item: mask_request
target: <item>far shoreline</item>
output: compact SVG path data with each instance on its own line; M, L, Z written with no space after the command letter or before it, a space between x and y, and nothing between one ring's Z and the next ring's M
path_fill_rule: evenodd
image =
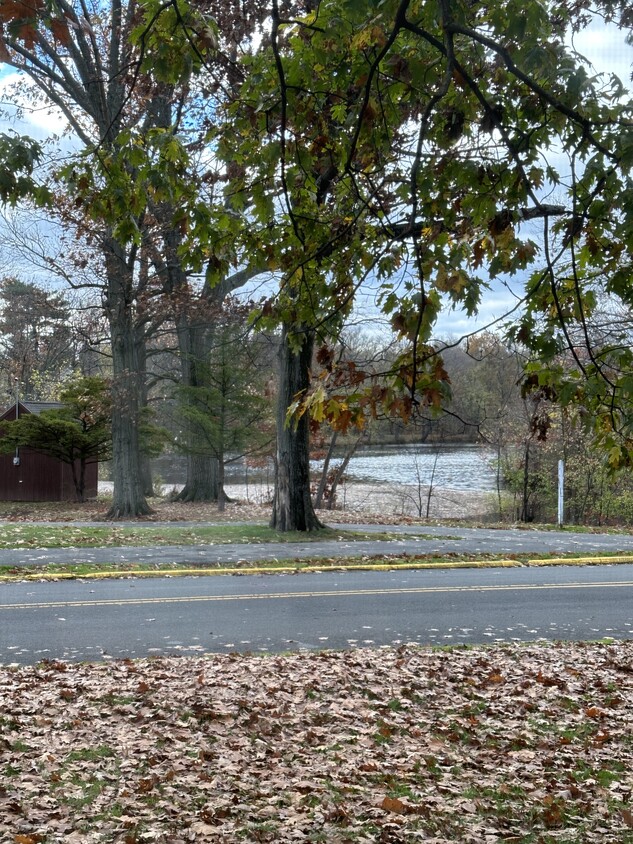
M371 514L389 518L427 518L428 486L375 483L360 483L348 480L339 486L335 508L319 510L327 521L335 521L340 517L348 517L354 514L363 515ZM497 497L494 491L475 490L471 491L434 487L431 492L428 519L485 519L495 515L497 508ZM273 484L258 481L250 484L227 484L225 488L226 494L235 504L236 509L251 505L264 508L272 504ZM167 497L180 491L182 484L158 484L156 491L162 497ZM99 482L99 492L108 494L112 491L112 482Z

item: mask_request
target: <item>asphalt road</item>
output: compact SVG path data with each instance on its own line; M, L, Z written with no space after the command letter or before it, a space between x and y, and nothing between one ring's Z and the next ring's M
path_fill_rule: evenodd
M567 531L502 530L430 526L330 525L335 528L399 534L399 539L392 541L368 541L322 540L314 542L188 546L75 549L0 549L0 565L31 565L66 562L124 562L180 564L184 566L207 565L221 565L225 563L315 558L359 557L380 554L513 554L565 553L572 552L594 554L619 551L633 553L633 535L576 533ZM167 523L134 523L134 527L162 527ZM431 538L420 539L420 533Z
M44 659L84 660L235 651L271 652L297 649L341 648L415 643L448 644L554 639L633 638L633 565L622 564L611 566L373 572L331 571L311 574L196 577L121 580L11 583L0 586L0 663L32 664Z

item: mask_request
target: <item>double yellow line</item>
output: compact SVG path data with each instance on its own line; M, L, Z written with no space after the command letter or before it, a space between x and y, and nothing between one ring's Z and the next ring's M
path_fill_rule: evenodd
M410 587L379 589L321 590L292 592L248 593L231 595L185 596L65 601L5 603L0 605L0 610L51 609L83 607L146 605L185 603L279 600L303 598L329 598L396 595L499 592L518 591L535 591L606 588L633 588L633 579L624 581L573 583L459 586Z

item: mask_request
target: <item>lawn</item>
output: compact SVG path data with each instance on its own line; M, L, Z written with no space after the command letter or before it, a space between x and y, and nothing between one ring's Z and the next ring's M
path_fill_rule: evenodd
M633 642L433 649L412 647L261 656L234 654L74 665L52 661L33 667L0 669L0 745L2 752L0 791L0 840L15 844L183 842L300 842L413 842L489 844L630 844L633 840Z
M327 540L351 541L403 539L402 535L391 532L367 532L326 528L317 532L304 532L296 531L280 532L262 524L224 524L209 526L184 527L172 526L151 527L147 526L132 527L19 524L5 524L0 527L0 549L35 548L75 548L153 546L247 544L259 544L275 542L317 542ZM433 539L421 529L419 533L407 535L411 539Z

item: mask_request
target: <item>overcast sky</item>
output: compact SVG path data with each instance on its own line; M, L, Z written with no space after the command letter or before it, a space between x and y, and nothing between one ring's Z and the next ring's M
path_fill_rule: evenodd
M597 72L616 73L625 84L630 85L633 65L633 47L626 44L623 33L615 27L595 26L574 37L574 48L590 62ZM486 293L477 320L469 319L462 311L449 311L442 315L438 324L438 337L457 337L500 319L516 305L521 285L517 278L506 287L496 281L494 289ZM65 128L65 122L59 113L52 109L27 110L21 118L17 120L15 108L7 105L2 92L19 77L9 68L0 64L0 107L4 107L5 117L0 120L0 131L9 128L40 140L62 134ZM375 317L374 294L368 291L361 313ZM0 274L19 271L14 262L2 261L0 248ZM40 276L32 267L24 266L23 273L26 278ZM73 143L67 137L62 144L67 150ZM0 230L0 247L3 235Z
M633 48L626 43L624 34L614 26L594 26L574 37L573 44L576 50L589 61L597 73L616 74L624 84L631 88L631 76L633 69ZM438 335L442 337L451 336L457 337L502 318L516 305L521 292L521 279L508 280L508 287L496 282L493 290L485 294L483 304L476 319L468 318L465 313L458 311L444 313L438 323ZM534 238L538 237L538 227L533 223L530 236Z

